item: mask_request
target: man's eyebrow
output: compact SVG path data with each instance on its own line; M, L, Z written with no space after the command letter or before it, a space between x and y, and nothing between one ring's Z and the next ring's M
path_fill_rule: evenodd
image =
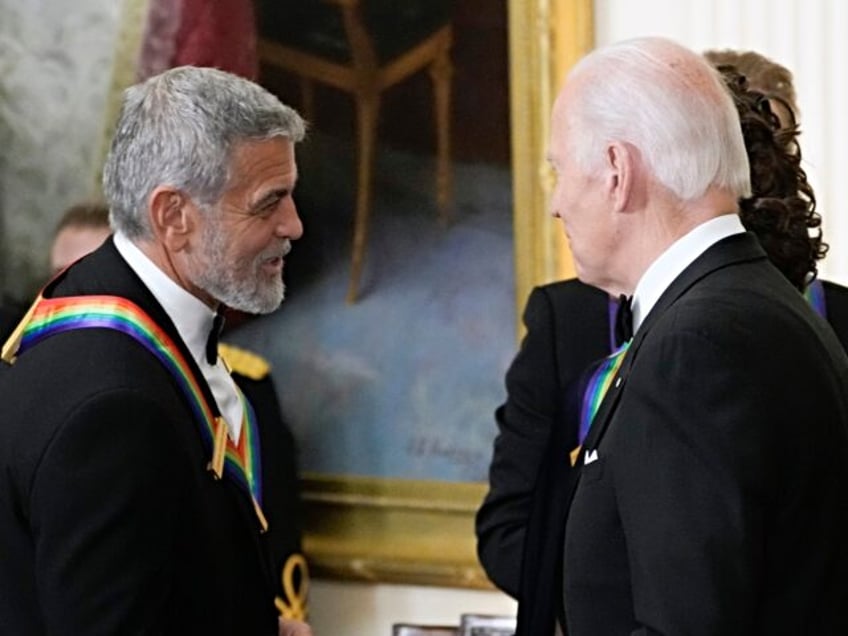
M257 200L251 207L253 209L260 209L269 204L283 198L292 192L295 184L292 183L291 187L286 187L274 188Z

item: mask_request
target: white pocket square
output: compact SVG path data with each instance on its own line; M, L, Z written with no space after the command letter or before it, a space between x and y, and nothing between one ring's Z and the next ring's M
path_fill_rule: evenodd
M597 449L593 449L595 450L586 451L584 458L584 465L587 465L597 460L598 458L598 454Z

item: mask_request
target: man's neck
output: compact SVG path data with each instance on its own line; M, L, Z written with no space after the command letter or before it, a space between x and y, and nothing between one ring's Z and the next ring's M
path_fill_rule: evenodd
M642 218L634 217L633 230L629 235L623 261L628 266L622 268L623 276L619 284L612 283L605 289L612 294L632 295L639 281L651 265L675 243L698 227L711 220L726 214L736 212L738 208L736 200L728 191L712 188L696 201L681 201L667 192L655 193L642 211L637 212Z
M219 303L203 290L194 285L179 266L183 255L173 253L162 243L156 240L134 239L133 243L158 269L179 286L200 300L214 311L216 311Z

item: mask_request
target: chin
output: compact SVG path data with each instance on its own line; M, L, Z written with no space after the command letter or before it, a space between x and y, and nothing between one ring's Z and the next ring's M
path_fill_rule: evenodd
M259 295L254 300L254 304L257 310L253 313L263 314L267 314L271 313L280 307L285 297L285 287L282 285L272 290L264 290L266 293Z

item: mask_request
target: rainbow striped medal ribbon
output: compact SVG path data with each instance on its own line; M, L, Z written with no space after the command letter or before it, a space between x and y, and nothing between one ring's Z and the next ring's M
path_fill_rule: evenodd
M226 422L220 417L215 416L185 358L169 335L138 306L125 298L114 296L86 296L46 298L40 295L2 349L2 359L11 364L16 358L52 335L78 329L105 328L121 332L132 338L158 359L174 378L188 402L197 423L204 446L212 455L208 467L219 480L225 475L244 491L251 500L263 532L267 530L268 524L262 511L261 456L258 429L254 410L240 390L239 395L243 409L243 424L241 436L237 445L228 437Z
M813 308L814 311L824 318L827 316L826 307L825 294L822 282L816 278L804 289L804 296L809 305Z
M602 401L619 369L632 340L626 342L614 352L600 362L589 378L583 397L579 419L578 446L570 452L571 466L575 465L584 440L588 434L593 420L599 408Z

